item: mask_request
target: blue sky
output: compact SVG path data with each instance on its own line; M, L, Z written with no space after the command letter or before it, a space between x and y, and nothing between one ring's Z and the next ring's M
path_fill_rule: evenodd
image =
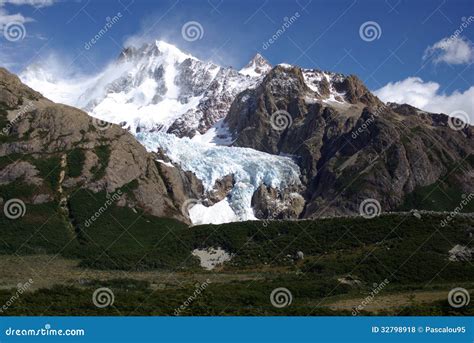
M158 39L165 40L202 59L210 59L222 65L232 65L239 70L255 53L260 52L273 64L284 62L301 66L358 75L370 89L378 89L390 83L418 77L423 80L422 85L436 84L437 88L431 96L450 95L455 91L464 92L472 87L474 82L472 41L474 34L474 24L468 20L474 13L473 0L421 0L417 1L383 0L323 0L186 0L157 1L149 0L56 1L52 0L0 0L0 30L12 15L21 15L26 32L24 39L11 42L0 36L0 62L17 73L34 61L40 62L53 53L71 64L71 69L91 74L97 72L118 55L124 44L132 41ZM184 40L181 30L184 24L191 21L198 22L202 28L202 38L195 41ZM106 23L107 18L112 18L120 12L122 16L99 41L88 50L84 49L84 44L92 39ZM365 22L376 22L377 39L368 41L361 38L360 29ZM453 35L463 23L467 23L448 49L434 44ZM293 16L293 21L277 39L264 50L263 45ZM402 84L398 88L407 88Z

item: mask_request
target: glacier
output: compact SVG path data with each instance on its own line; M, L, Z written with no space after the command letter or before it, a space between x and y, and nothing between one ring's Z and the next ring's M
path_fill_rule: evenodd
M202 182L205 189L210 192L217 181L228 175L234 175L235 184L228 197L210 207L206 207L202 204L197 204L189 210L191 221L195 224L211 223L216 224L234 221L255 220L251 202L253 194L259 186L263 184L279 189L300 185L300 169L290 157L274 155L248 148L215 145L211 143L184 138L179 138L174 135L161 132L143 132L136 135L137 139L145 146L148 151L155 152L160 148L170 159L184 170L193 172Z
M251 200L254 193L261 184L280 189L300 185L300 170L290 157L277 156L247 148L232 147L232 135L224 123L224 119L235 97L244 90L257 87L272 67L259 53L243 68L239 71L200 60L163 41L156 41L137 48L132 46L124 49L116 60L105 67L99 74L86 77L65 77L59 68L37 65L29 66L20 76L23 81L53 100L81 108L96 118L117 124L128 130L150 151L156 151L159 147L176 164L184 170L193 172L202 182L207 191L212 190L216 181L228 175L233 175L235 183L228 197L211 206L198 203L187 211L193 224L218 223L256 219L251 206ZM171 166L168 162L158 160L158 162ZM58 64L52 60L52 65Z

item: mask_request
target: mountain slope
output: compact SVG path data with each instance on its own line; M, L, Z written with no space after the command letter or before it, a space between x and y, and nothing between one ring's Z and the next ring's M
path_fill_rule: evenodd
M170 132L180 137L185 136L192 137L198 133L203 134L227 114L229 108L236 95L242 91L254 87L263 77L259 74L250 75L241 73L231 68L225 68L210 62L205 62L181 51L174 46L162 41L156 41L137 48L132 46L124 49L115 61L99 74L80 83L87 89L79 89L47 73L42 67L35 65L29 67L20 76L25 83L45 91L47 96L66 101L69 105L81 108L94 117L117 124L133 133L155 131Z
M457 131L449 127L447 116L427 113L406 105L384 105L355 76L331 75L322 72L303 70L297 67L283 65L274 68L257 88L243 92L235 100L225 121L234 136L234 145L251 148L275 154L293 155L298 162L306 187L305 196L307 203L303 217L339 214L357 214L362 201L370 197L379 201L383 211L392 211L402 206L407 197L419 188L431 185L442 180L458 193L448 206L455 206L461 201L461 193L469 194L474 190L473 169L474 140L472 127Z
M156 161L156 157L148 153L131 134L117 126L91 118L86 113L68 106L54 103L22 84L18 78L1 67L0 72L0 115L3 130L0 142L0 157L1 161L0 184L3 190L2 195L10 194L26 203L36 203L57 202L67 213L69 197L79 189L89 190L91 194L104 191L110 194L121 191L119 199L115 199L118 205L139 208L156 216L176 218L187 222L186 216L181 212L180 206L187 198L200 196L203 188L191 173L186 173L175 166L169 167Z
M131 132L151 152L165 152L174 164L197 175L205 186L199 207L201 218L195 222L217 222L258 218L295 218L359 213L359 206L365 199L376 199L382 211L421 209L442 211L454 209L474 187L472 126L455 131L445 115L427 113L407 105L385 104L372 94L356 76L280 64L273 68L261 55L256 55L240 72L201 61L169 44L158 41L137 48L126 48L115 63L87 84L92 84L79 98L78 103L96 117L119 124ZM260 168L249 168L260 159L265 167L270 160L277 167L278 182L271 182L271 169L262 173ZM285 158L292 171L288 173L281 165L281 158ZM225 215L211 219L216 211ZM211 196L221 186L218 198ZM241 147L255 149L250 154ZM296 182L295 175L301 175L301 182ZM233 162L227 163L229 156L233 156ZM233 144L229 149L219 146ZM295 170L293 160L301 170Z

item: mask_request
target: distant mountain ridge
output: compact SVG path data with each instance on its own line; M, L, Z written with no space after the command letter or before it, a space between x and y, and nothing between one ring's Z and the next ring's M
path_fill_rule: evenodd
M473 128L468 125L460 128L454 127L446 115L425 112L408 105L384 104L356 76L299 67L283 63L273 66L259 53L240 71L200 60L165 42L156 41L137 48L129 47L122 51L116 62L95 78L78 98L78 103L94 117L118 124L135 135L150 151L161 150L160 144L166 144L168 157L172 156L175 165L186 165L185 170L200 176L205 184L224 180L234 180L220 198L228 201L226 213L245 212L242 218L252 219L250 205L256 218L305 218L330 215L347 215L358 213L360 204L368 198L376 201L380 211L392 211L410 208L447 210L459 203L461 194L468 194L474 189L473 170ZM255 152L247 163L253 163L260 158L266 161L269 157L258 152L292 157L300 169L301 186L278 189L273 182L246 165L242 184L236 185L232 173L240 169L234 165L229 169L227 159L235 153L234 161L245 161L246 150L212 148L216 145L231 145L235 148L252 148ZM191 152L193 144L205 155L184 156L178 149ZM279 184L296 185L295 180L281 180L285 168L278 170ZM170 134L179 138L192 137L191 141L178 142L161 134ZM229 171L229 175L220 174L221 180L216 179L216 171ZM438 197L436 201L424 201L431 193ZM203 201L210 206L214 203L204 196ZM443 194L451 194L448 201L442 200ZM204 160L211 160L214 165L203 165ZM218 208L208 207L208 214Z
M468 125L463 128L453 128L447 115L426 113L408 105L384 104L367 89L357 77L311 71L287 65L279 65L271 70L259 86L241 93L234 102L225 121L233 135L234 146L248 147L274 154L294 156L301 169L306 204L301 216L305 218L334 215L357 213L362 202L367 199L373 199L379 206L378 211L394 211L404 207L409 200L413 208L430 208L430 192L426 188L432 187L431 192L446 193L445 204L436 203L440 210L453 208L462 201L462 196L474 192L474 128ZM273 191L261 189L256 201L270 203L269 198L278 198ZM268 215L268 208L261 217ZM313 81L308 84L309 74Z

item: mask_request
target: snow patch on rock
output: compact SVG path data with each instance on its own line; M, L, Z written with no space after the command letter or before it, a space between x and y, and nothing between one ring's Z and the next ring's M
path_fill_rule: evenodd
M206 249L195 249L192 251L192 255L197 257L200 259L200 263L201 267L207 270L211 270L227 261L230 261L234 255L228 253L223 249L219 247L216 249L211 247Z
M228 199L224 199L211 206L207 207L200 203L197 204L192 207L188 211L190 219L193 225L208 224L217 224L233 222L239 220L233 210L229 203Z
M138 140L150 151L156 151L160 148L170 158L172 162L180 165L183 170L193 172L202 181L204 188L208 191L212 190L217 180L221 180L228 175L233 175L235 182L234 186L227 199L220 202L204 210L204 205L196 205L190 210L192 223L220 223L232 221L256 220L251 204L252 197L257 188L262 184L278 189L283 190L287 188L301 185L299 168L290 157L278 156L247 148L220 146L192 140L188 138L179 138L173 135L160 132L148 133L143 132L137 135ZM229 206L234 215L230 213ZM222 210L222 215L218 212Z

